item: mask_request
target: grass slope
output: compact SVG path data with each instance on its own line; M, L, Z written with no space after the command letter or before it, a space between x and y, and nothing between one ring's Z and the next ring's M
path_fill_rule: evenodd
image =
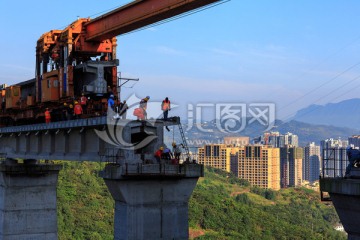
M335 239L346 239L345 235L334 230L333 227L339 220L335 210L332 205L326 205L320 201L319 194L311 190L300 188L289 188L278 191L266 190L258 188L251 188L246 181L241 181L230 174L217 169L207 168L206 177L200 180L191 198L189 211L190 227L191 236L197 239Z
M196 239L347 239L344 235L332 229L332 225L339 221L334 208L320 202L318 194L310 190L289 188L278 192L256 188L250 188L248 182L237 178L228 173L216 169L206 168L205 178L201 178L190 200L189 207L189 214L190 236ZM59 239L63 240L72 239L87 239L91 240L108 239L113 239L113 224L114 202L102 179L97 176L97 172L103 168L100 164L87 162L81 163L62 162L64 167L59 176L58 191L58 215Z

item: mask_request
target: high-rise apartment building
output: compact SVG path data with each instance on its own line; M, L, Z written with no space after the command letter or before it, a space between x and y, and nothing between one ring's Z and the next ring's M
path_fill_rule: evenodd
M270 188L276 190L280 189L280 156L279 149L270 146L252 145L233 147L223 144L210 144L198 149L198 162L207 166L210 166L234 173L237 177L248 180L253 185L265 188Z
M301 148L289 145L284 146L286 147L281 147L280 150L280 180L281 188L300 186L301 186L302 182L302 167L303 149Z
M280 190L280 155L279 148L274 148L270 146L254 145L250 145L237 148L230 154L231 158L231 171L237 176L242 179L246 179L253 185L258 186L264 188L270 188L276 190Z
M294 147L289 149L290 150L289 169L289 186L293 187L297 186L301 186L303 181L302 174L303 168L302 170L303 158L303 148L298 147Z
M321 166L321 161L320 146L315 144L314 142L310 142L304 147L303 168L303 179L308 181L312 183L313 182L318 180L319 178Z
M263 136L256 140L258 141L254 142L257 143L266 145L270 145L274 147L279 147L277 148L283 147L287 145L291 145L297 147L298 147L298 136L294 134L289 132L285 134L281 134L278 132L267 132L263 134Z
M210 144L198 149L198 161L200 164L204 164L205 166L209 166L220 169L230 172L230 154L232 150L232 148L225 144Z

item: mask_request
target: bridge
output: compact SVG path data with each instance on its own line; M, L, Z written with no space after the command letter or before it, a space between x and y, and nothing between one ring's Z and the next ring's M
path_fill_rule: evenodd
M163 135L164 127L180 124L180 118L176 117L172 118L168 121L155 120L140 121L115 119L108 117L99 117L88 119L82 119L44 124L29 125L0 128L0 156L2 160L0 166L0 212L2 221L0 225L0 239L57 239L58 232L57 227L56 190L59 171L61 171L61 165L49 163L40 163L40 160L97 161L103 161L107 163L105 167L100 173L115 201L114 222L114 239L188 239L188 201L199 177L203 176L203 166L196 164L173 164L162 161L158 163L154 158L154 153L159 147L164 145Z
M348 240L360 240L360 230L359 226L360 218L360 168L358 167L352 166L348 174L345 174L348 161L346 156L345 149L338 149L335 148L331 149L326 149L328 153L323 159L322 168L322 172L320 176L320 181L321 201L332 201L343 226L348 235Z

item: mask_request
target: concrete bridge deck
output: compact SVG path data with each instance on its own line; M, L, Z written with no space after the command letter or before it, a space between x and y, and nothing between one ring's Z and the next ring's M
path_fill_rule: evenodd
M163 136L164 127L179 124L180 120L177 116L169 121L156 120L138 121L113 119L104 117L90 119L83 119L45 124L0 128L0 158L5 160L0 163L0 218L4 220L0 224L0 239L15 240L30 239L57 239L56 190L58 175L62 165L46 164L40 164L37 160L103 161L108 163L100 175L103 179L115 201L114 222L114 239L188 239L188 201L199 177L204 175L203 165L193 164L171 164L162 160L157 165L154 155L155 150L164 145Z
M57 122L46 124L40 124L0 128L0 153L8 158L33 159L59 160L82 161L99 161L101 157L106 155L108 149L118 149L113 154L128 159L138 159L139 157L134 155L134 147L128 147L134 145L134 143L143 143L147 146L138 146L144 154L143 158L152 158L153 150L163 142L163 127L180 124L180 118L176 117L170 118L168 122L157 119L153 119L144 121L114 119L107 117L98 117L96 118L82 119ZM153 138L157 138L157 141L149 141ZM150 139L147 144L144 139Z

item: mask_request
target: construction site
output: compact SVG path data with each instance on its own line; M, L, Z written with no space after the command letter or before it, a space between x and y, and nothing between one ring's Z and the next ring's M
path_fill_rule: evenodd
M117 36L131 32L159 22L199 10L221 2L217 0L174 0L168 1L146 0L136 0L93 19L80 17L63 29L55 29L42 34L36 44L36 65L34 78L11 85L1 84L0 142L1 164L1 215L3 220L0 226L0 239L58 239L56 186L61 165L48 163L52 160L83 161L100 161L107 164L100 175L104 180L115 202L114 219L114 239L188 239L188 201L199 177L204 176L204 167L191 158L179 117L147 119L147 105L148 97L139 102L137 120L120 118L116 105L123 99L121 95L121 84L134 79L121 78L118 72L119 61L117 57ZM163 133L170 126L177 126L182 138L183 158L158 159L153 155L157 150L165 147ZM162 111L170 111L170 102Z

